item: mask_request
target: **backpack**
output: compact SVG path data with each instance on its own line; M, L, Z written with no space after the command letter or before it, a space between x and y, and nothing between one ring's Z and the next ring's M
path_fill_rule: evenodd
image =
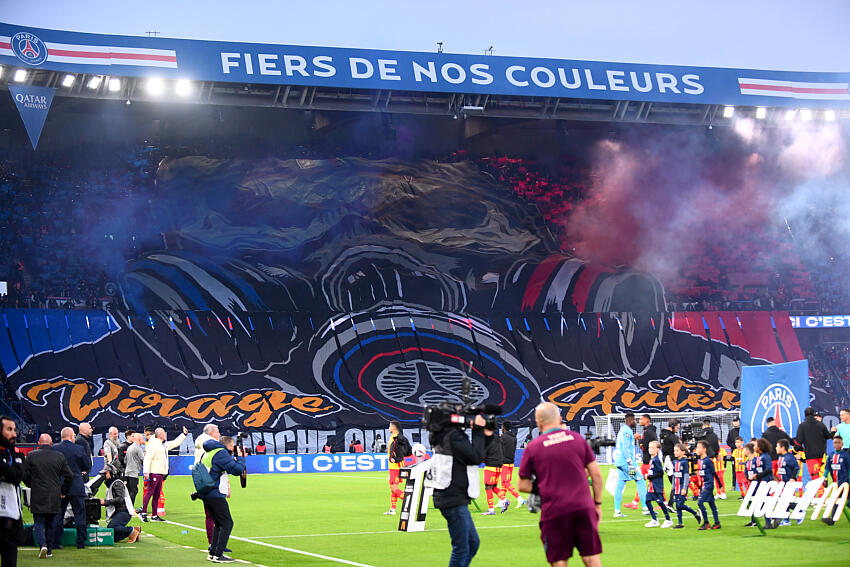
M126 469L126 453L131 443L125 441L120 444L114 459L113 459L118 471L122 476Z
M218 448L210 452L205 453L201 460L195 465L192 471L192 478L195 489L198 494L203 497L218 486L218 482L213 479L210 473L212 464L212 458L222 449Z

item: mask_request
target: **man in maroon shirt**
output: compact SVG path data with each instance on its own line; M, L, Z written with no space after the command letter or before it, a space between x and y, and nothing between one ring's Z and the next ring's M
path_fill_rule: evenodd
M529 444L524 452L519 472L519 491L532 492L535 483L542 502L542 508L540 521L541 537L548 562L554 567L565 567L576 547L587 567L600 567L602 547L598 531L598 523L601 517L602 477L594 454L586 440L580 435L563 427L557 406L551 403L542 403L536 408L535 416L540 435ZM593 496L588 488L588 475L591 480Z

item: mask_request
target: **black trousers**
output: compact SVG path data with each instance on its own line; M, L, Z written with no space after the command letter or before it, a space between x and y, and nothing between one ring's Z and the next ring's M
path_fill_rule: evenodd
M22 533L22 524L21 520L13 520L6 518L0 518L0 567L16 567L17 563L17 546L21 543Z
M54 520L54 541L61 542L64 528L64 516L68 505L70 504L74 515L77 534L76 544L79 549L85 546L87 539L85 504L85 500L84 496L67 496L61 500L61 512L57 514Z
M125 482L131 502L135 507L135 499L138 493L138 487L139 477L126 476L122 478Z
M229 506L225 498L205 498L204 503L207 510L209 510L213 518L214 526L210 548L210 555L217 556L223 555L234 524L229 510Z

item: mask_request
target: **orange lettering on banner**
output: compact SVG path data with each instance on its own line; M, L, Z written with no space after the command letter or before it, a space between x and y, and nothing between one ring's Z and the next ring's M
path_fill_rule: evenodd
M120 395L124 388L120 385L112 382L108 383L108 390L105 395L87 404L83 403L85 397L91 389L90 385L85 382L74 384L68 402L68 409L71 416L80 422L86 421L94 410L102 410Z
M291 403L292 407L301 411L307 411L305 412L315 413L329 410L334 406L330 405L326 405L326 401L320 397L314 396L306 396L295 398Z
M548 395L547 400L567 409L565 420L571 420L584 411L591 409L599 409L604 414L612 413L615 408L624 409L664 409L675 412L685 410L709 410L720 408L728 410L740 406L739 394L728 390L715 391L707 384L693 383L680 378L674 378L664 383L653 383L649 389L639 393L625 389L628 382L622 379L600 380L594 379L575 382L559 388Z
M249 393L242 398L237 405L239 409L249 414L244 420L245 427L260 427L266 423L274 413L273 409L264 395L260 393Z
M205 419L213 412L219 417L227 417L230 413L230 407L227 403L232 400L234 396L229 394L223 396L219 399L212 397L205 397L189 402L186 407L186 415L193 419Z
M236 409L239 415L239 423L247 427L263 427L273 418L276 412L290 409L313 414L331 413L340 410L339 406L323 396L294 396L278 390L251 391L240 394L226 393L196 396L192 398L183 398L128 385L120 380L99 380L95 386L84 380L62 379L38 381L20 387L22 397L37 405L44 405L46 396L53 394L65 394L62 398L67 414L80 421L92 421L102 412L108 410L120 415L133 416L138 413L148 413L165 418L183 415L194 420L203 420L212 415L222 418L230 417ZM105 394L90 401L86 399L95 387Z

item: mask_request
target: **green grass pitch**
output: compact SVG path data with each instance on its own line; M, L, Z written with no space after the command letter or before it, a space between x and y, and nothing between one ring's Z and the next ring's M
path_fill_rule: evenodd
M364 565L378 567L395 567L399 565L436 566L449 564L450 544L444 521L438 510L430 510L425 533L397 533L398 516L382 516L390 505L386 472L257 475L249 477L247 489L242 489L234 478L231 508L235 522L234 537L230 543L234 557L254 565L274 566ZM745 519L734 516L739 504L735 492L730 500L718 501L723 528L719 531L697 532L694 520L685 516L685 531L643 527L647 519L640 512L624 509L629 518L613 520L613 498L605 493L603 521L600 526L604 565L661 565L715 567L738 565L803 566L850 565L850 525L845 518L833 527L808 520L802 525L776 529L762 538L754 528L744 528ZM205 533L191 528L204 528L202 503L190 501L191 478L173 476L165 482L168 523L143 523L143 538L133 546L122 542L113 548L58 549L51 560L37 560L35 548L20 548L19 565L30 566L53 564L70 567L135 566L178 567L207 564ZM536 522L539 517L513 507L504 514L484 517L471 508L481 539L481 549L471 565L499 567L546 566ZM634 496L634 483L628 484L626 494ZM486 508L483 492L478 505ZM577 555L570 563L580 565Z

